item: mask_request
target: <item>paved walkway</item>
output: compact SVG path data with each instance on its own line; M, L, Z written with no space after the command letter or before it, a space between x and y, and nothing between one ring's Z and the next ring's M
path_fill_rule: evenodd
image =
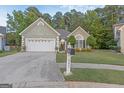
M101 83L91 82L68 82L68 87L71 88L124 88L124 85L112 84Z
M75 82L69 81L71 82L68 81L66 82L33 82L21 83L23 84L19 83L21 84L17 86L16 84L13 84L13 87L16 88L124 88L124 85L114 84L99 83L93 82Z
M115 70L124 71L124 66L113 65L103 64L98 64L84 63L72 63L72 68L83 68L96 69L106 69ZM66 66L66 64L64 63L58 63L58 66L61 68L65 68Z

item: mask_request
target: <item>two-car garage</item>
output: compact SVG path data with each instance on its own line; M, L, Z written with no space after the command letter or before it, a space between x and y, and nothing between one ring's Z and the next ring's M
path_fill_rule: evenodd
M26 43L26 51L37 51L42 52L40 51L46 52L50 52L55 51L55 39L51 38L26 38L25 42L26 40L25 45Z
M22 38L21 47L22 51L40 52L55 52L56 47L59 45L59 36L60 34L48 24L41 18L38 19L33 23L30 25L19 34L23 37Z

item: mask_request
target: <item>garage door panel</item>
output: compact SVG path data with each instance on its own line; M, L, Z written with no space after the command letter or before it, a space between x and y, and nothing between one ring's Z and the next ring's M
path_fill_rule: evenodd
M44 39L40 38L27 38L26 41L26 51L55 51L55 39L54 39L48 38L50 39L46 38L47 39L43 38Z

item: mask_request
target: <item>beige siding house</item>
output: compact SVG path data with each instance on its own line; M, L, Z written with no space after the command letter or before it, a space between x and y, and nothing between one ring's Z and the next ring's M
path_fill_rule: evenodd
M117 40L117 46L121 48L120 49L121 53L124 53L124 23L118 23L120 24L116 24L113 26L114 32L114 38L116 42Z
M76 43L75 48L87 48L88 47L86 41L89 36L90 36L84 29L79 26L78 28L77 28L71 33L66 37L68 37L72 35L75 36L76 40Z
M86 48L87 46L86 41L89 36L90 36L85 30L80 27L80 26L70 33L69 31L65 31L64 29L56 29L56 30L53 28L41 18L38 19L19 34L22 36L22 41L21 48L22 46L22 51L40 51L47 52L45 51L49 52L57 50L59 51L60 47L63 46L63 49L66 50L67 42L66 42L68 37L72 35L76 37L77 42L75 46L75 47L80 48Z
M22 51L24 50L27 51L43 51L47 52L46 51L48 52L55 51L55 48L58 47L59 47L59 36L60 34L48 24L41 18L38 19L24 30L24 32L23 30L20 34L22 37L22 45L21 43Z

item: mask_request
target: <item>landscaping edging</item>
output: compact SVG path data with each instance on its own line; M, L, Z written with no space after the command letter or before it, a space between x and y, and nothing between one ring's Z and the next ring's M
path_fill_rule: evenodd
M115 65L101 64L96 64L92 63L94 64L90 63L72 63L72 68L83 68L96 69L106 69L115 70L124 71L124 66ZM66 67L66 63L57 63L60 68L65 68Z

